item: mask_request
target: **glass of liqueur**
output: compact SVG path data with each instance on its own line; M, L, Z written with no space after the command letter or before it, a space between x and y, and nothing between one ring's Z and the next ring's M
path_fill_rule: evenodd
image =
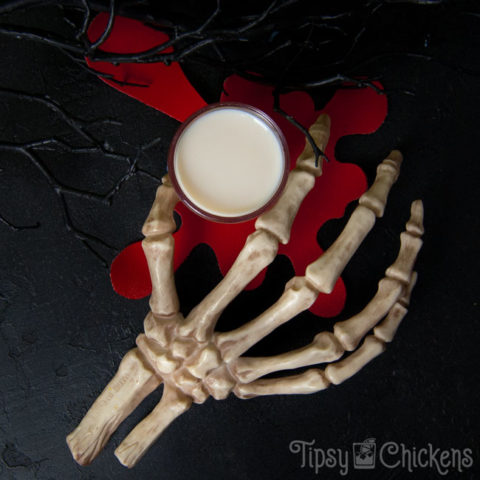
M259 215L275 203L284 188L289 170L289 156L287 144L281 130L272 119L261 110L245 104L224 102L210 105L198 111L185 121L176 133L170 147L168 158L168 172L173 185L178 195L188 207L202 217L217 222L230 223L246 221Z

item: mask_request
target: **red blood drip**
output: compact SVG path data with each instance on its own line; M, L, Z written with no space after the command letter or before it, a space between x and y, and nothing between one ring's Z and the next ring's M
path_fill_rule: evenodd
M178 63L174 62L169 66L159 63L122 63L116 66L106 62L94 62L87 59L88 66L100 72L112 75L116 81L100 77L104 82L116 89L182 122L200 108L207 105L187 79ZM145 26L142 22L128 18L116 16L111 33L100 49L105 52L128 53L136 53L152 48L169 40L166 34L158 30ZM94 18L88 29L88 37L92 42L98 39L105 30L109 17L107 13L101 13ZM143 86L123 85L117 82L126 82ZM171 48L158 53L171 53Z

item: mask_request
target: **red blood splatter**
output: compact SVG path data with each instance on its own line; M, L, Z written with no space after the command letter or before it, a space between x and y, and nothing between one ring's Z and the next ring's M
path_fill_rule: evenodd
M296 275L303 275L306 267L323 252L316 240L318 230L328 219L342 217L347 204L356 199L366 190L366 177L358 166L339 162L335 159L335 146L338 139L345 135L372 133L380 127L387 115L387 99L370 89L356 90L339 90L322 111L330 115L332 122L330 141L326 153L331 162L324 165L324 172L305 200L294 222L289 245L280 246L279 253L290 257ZM117 66L102 62L90 62L91 66L100 71L113 74L115 79L148 85L147 87L135 87L123 85L104 79L111 86L181 121L206 104L185 77L179 65L175 63L168 67L162 64L121 64ZM182 227L174 234L175 242L174 265L176 269L196 245L203 243L210 245L216 254L222 275L227 272L243 245L247 235L254 230L254 221L237 224L219 224L204 220L180 203L175 209L182 218ZM236 101L253 105L269 114L279 125L285 135L290 151L293 166L305 143L304 135L282 116L273 112L272 88L245 80L237 76L231 76L225 80L221 101ZM111 278L115 291L128 298L141 298L151 294L151 283L140 241L124 249L112 263ZM169 38L163 33L150 28L137 21L117 16L112 33L101 50L128 53L149 48ZM311 97L303 92L293 92L280 96L280 106L305 126L310 126L321 112L315 111ZM310 310L320 316L328 317L337 315L343 308L346 297L344 282L340 278L330 296L321 294ZM89 30L89 37L96 40L106 26L107 14L101 14L95 18ZM265 272L261 272L247 288L255 288L263 281Z

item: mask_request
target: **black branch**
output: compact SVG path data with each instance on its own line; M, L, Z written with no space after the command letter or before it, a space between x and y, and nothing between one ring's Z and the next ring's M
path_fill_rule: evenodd
M56 197L62 213L66 230L79 240L91 252L98 258L104 267L108 268L108 262L99 251L99 247L109 250L114 255L120 250L97 236L82 230L74 222L67 198L75 197L107 206L111 205L117 193L121 190L122 186L137 174L148 178L159 184L161 179L139 166L141 155L157 143L158 138L136 148L136 153L133 158L113 150L100 142L88 132L89 128L99 124L117 126L122 125L118 121L108 118L103 118L86 121L73 116L63 108L53 99L45 95L28 93L0 87L0 97L8 98L12 100L34 103L51 111L67 125L78 137L82 144L74 145L60 138L45 138L32 140L21 143L0 142L0 151L19 154L28 160L43 177ZM67 185L60 181L46 165L38 154L42 151L67 152L72 155L81 154L93 154L119 162L119 173L116 181L106 192L97 192L80 189ZM40 223L29 225L20 225L0 214L0 224L4 225L14 231L18 231L40 227Z
M234 73L254 81L269 84L281 92L297 90L310 92L327 87L370 88L382 93L369 77L368 68L375 62L401 55L412 58L416 55L426 61L433 61L423 52L369 52L366 58L362 57L362 41L379 22L379 15L383 10L400 6L411 9L411 4L424 9L453 9L451 2L440 0L364 0L348 5L344 2L314 3L306 0L267 0L259 2L255 12L245 13L245 8L224 0L216 0L205 14L205 8L185 7L161 3L161 7L152 1L124 2L117 0L61 0L57 1L11 0L0 5L0 34L41 43L57 48L86 70L117 84L141 87L148 85L125 82L87 65L86 60L110 62L116 65L121 63L190 62L220 69L225 76ZM128 53L105 51L102 47L114 28L116 15L124 15L138 20L150 27L167 33L168 39L142 51ZM60 9L62 17L71 30L70 35L38 30L34 28L8 24L1 19L16 11L35 8ZM107 17L104 29L96 39L88 38L88 28L92 19L98 12L105 12ZM62 116L60 105L52 103L48 98L33 99L49 106ZM480 14L472 9L464 14L475 17ZM287 118L298 128L304 131L295 119Z

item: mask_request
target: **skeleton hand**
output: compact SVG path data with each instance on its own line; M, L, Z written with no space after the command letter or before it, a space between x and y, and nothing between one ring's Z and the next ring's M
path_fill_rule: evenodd
M125 355L116 374L89 410L79 425L66 439L76 462L85 465L95 458L119 425L138 405L141 401L163 382L164 388L162 399L149 415L136 426L117 448L115 454L122 464L131 468L171 422L195 403L203 403L210 395L217 399L225 399L231 391L239 398L249 398L260 395L313 393L342 382L356 373L385 349L385 342L390 342L406 313L410 295L416 280L413 264L422 245L423 223L423 204L418 200L412 203L411 216L401 237L401 245L397 259L387 270L379 284L377 293L361 312L349 319L335 324L333 332L320 332L308 346L276 356L256 358L241 356L251 347L275 329L312 305L319 293L330 293L346 265L374 224L376 217L382 217L390 188L397 179L402 158L400 152L394 151L379 165L374 185L363 194L343 231L329 249L307 267L305 276L291 278L279 300L257 318L230 332L218 333L214 331L217 320L225 308L263 268L272 262L276 255L279 242L288 243L292 223L303 199L314 186L315 178L322 174L321 165L316 166L313 152L308 142L290 174L284 192L275 206L257 219L255 231L248 238L236 261L223 279L185 319L179 312L179 304L174 282L173 261L174 240L172 236L175 226L173 211L178 198L166 176L158 189L155 201L142 231L145 236L143 247L147 258L152 281L151 309L144 322L145 333L138 336L136 347ZM329 137L330 121L327 115L321 115L309 131L323 151ZM264 379L260 378L269 373L314 365L331 362L324 370L313 368L296 375ZM373 327L373 333L367 336L358 350L338 362L345 351L353 351Z

